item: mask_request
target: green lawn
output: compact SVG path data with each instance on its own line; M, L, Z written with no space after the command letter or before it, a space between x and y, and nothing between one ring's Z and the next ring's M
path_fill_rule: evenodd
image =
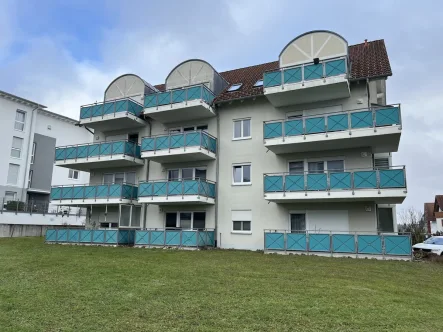
M19 239L0 239L0 331L234 331L435 331L443 329L443 264L420 263L298 256L269 255L253 252L213 250L195 251L55 245L47 245L42 238L23 238Z

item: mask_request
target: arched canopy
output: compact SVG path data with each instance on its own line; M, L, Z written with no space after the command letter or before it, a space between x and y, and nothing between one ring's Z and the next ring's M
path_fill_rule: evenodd
M219 75L215 69L207 62L202 60L196 59L191 59L183 62L178 65L170 72L165 81L166 85L166 89L171 89L178 88L204 83L208 83L208 87L213 90L214 81L215 77Z
M323 30L318 30L305 33L297 37L285 46L280 54L279 59L280 67L285 67L305 63L312 62L314 58L318 58L322 60L348 55L348 43L343 37L334 32Z
M125 74L118 77L112 81L105 91L105 101L110 100L118 99L128 97L134 98L139 96L143 96L148 93L152 93L158 91L154 87L142 79L138 76L133 74Z

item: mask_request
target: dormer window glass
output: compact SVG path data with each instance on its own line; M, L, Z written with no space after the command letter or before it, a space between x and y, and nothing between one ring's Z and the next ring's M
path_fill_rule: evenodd
M228 88L228 92L231 92L236 91L240 89L242 85L242 83L239 83L231 85L229 89Z

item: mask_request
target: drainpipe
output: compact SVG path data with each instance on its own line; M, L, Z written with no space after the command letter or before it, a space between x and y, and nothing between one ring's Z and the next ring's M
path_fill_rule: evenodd
M366 81L367 88L368 102L368 107L369 109L371 105L370 96L370 89L369 82L369 78L367 78Z
M216 154L217 152L216 159L216 189L215 210L215 226L214 235L215 247L220 247L221 245L221 233L220 236L220 241L217 246L218 219L218 215L219 193L219 171L220 149L220 122L218 109L216 114L217 130L217 145Z
M36 110L40 108L39 104L36 105L38 106L34 108L31 113L31 120L29 132L28 137L28 141L26 152L25 169L25 173L23 179L21 196L20 201L24 201L25 190L27 194L27 185L25 189L26 181L26 180L29 175L30 163L29 159L30 157L29 153L31 144L30 145L33 132L34 124L34 114Z

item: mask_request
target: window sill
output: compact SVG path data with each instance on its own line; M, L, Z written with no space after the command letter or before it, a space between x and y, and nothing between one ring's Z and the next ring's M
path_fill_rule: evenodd
M253 184L250 182L248 183L232 183L232 186L250 186Z
M16 157L10 156L11 159L18 160L22 160L22 158L20 157Z
M248 235L252 235L252 231L231 231L231 234Z
M232 141L248 140L252 139L252 137L250 136L248 137L242 137L236 138L232 138Z

